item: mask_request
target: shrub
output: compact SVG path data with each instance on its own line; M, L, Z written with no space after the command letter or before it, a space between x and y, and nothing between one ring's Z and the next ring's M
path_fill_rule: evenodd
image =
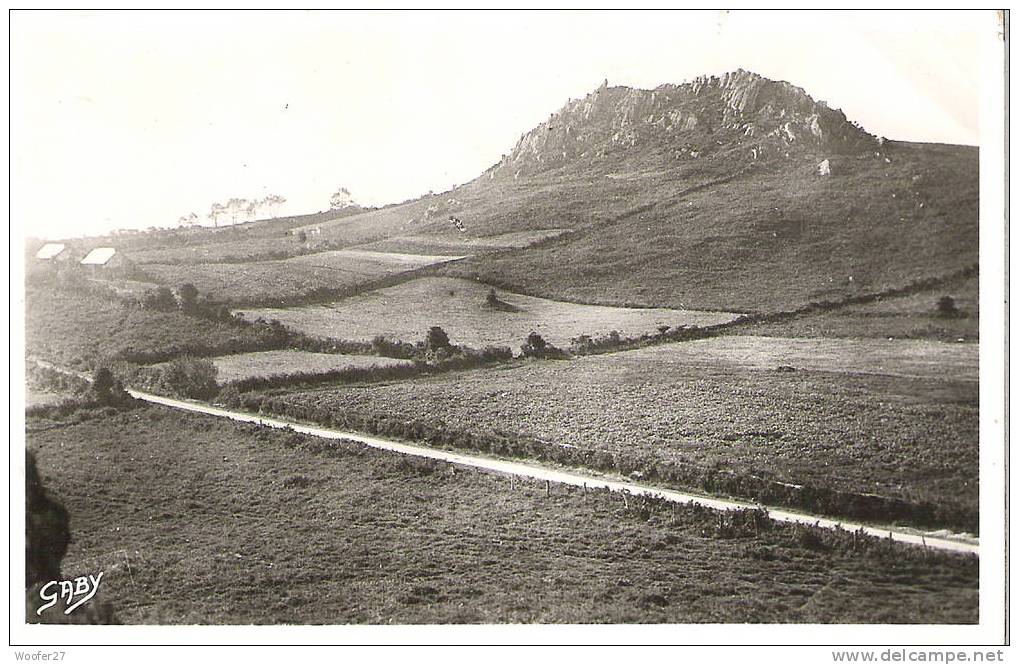
M177 303L171 290L165 286L161 286L156 289L146 293L142 303L145 308L154 310L167 312L177 309Z
M450 341L446 332L440 326L431 326L426 336L426 346L429 351L436 351L440 349L448 349L450 346Z
M162 370L160 381L163 388L174 394L184 397L198 399L207 399L216 395L218 391L218 386L216 382L217 369L211 361L207 359L185 356L173 360Z
M561 350L545 341L541 335L532 331L528 336L525 342L521 347L522 354L526 357L541 358L551 358L562 357L565 355Z
M121 404L130 399L124 388L122 383L114 378L113 374L109 368L101 366L95 372L91 388L91 392L95 401L100 405L105 406L111 406Z
M219 402L231 408L236 408L242 405L241 393L235 384L228 384L218 393L217 398Z
M180 307L182 311L189 313L195 311L197 307L197 302L199 293L197 288L193 284L185 283L178 286L178 294L180 298Z
M505 361L513 358L512 350L508 347L502 346L485 346L481 353L482 361Z
M594 346L594 340L590 335L584 334L579 335L579 336L571 338L570 345L571 350L577 353L582 353L590 349Z
M937 300L936 308L939 315L946 317L951 317L958 316L960 312L957 307L955 300L951 295L945 295Z
M548 347L548 345L541 335L533 331L528 336L524 344L521 348L522 353L527 357L543 357Z

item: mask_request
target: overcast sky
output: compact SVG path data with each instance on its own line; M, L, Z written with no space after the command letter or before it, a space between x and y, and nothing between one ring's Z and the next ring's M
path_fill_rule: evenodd
M330 194L342 185L362 204L381 205L467 182L508 152L519 137L570 99L584 96L607 78L610 84L648 88L742 68L800 86L873 132L893 139L978 144L979 69L995 29L994 14L845 15L766 13L207 13L13 13L11 38L12 222L33 235L56 237L171 224L190 211L205 216L213 202L278 194L287 197L286 213L326 209Z

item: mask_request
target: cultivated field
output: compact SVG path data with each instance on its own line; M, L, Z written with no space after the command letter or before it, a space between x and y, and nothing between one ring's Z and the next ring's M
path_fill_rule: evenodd
M568 346L571 338L584 334L601 336L615 330L626 336L655 333L658 326L708 326L732 320L735 314L681 310L620 308L572 304L499 291L497 298L517 311L486 307L485 302L489 289L487 285L454 278L424 277L329 304L294 308L243 310L244 316L276 319L297 330L313 335L368 341L380 333L390 339L412 342L422 340L430 326L442 326L453 343L480 348L487 345L520 346L530 332L535 331L557 346Z
M217 382L221 384L251 378L278 376L306 373L321 373L345 369L388 367L400 365L411 365L412 361L378 356L367 356L321 353L290 350L272 350L215 357L210 359L217 368Z
M965 378L971 371L947 369L934 379L868 373L882 368L916 370L910 353L875 355L869 368L856 345L844 344L842 364L828 346L827 359L809 363L814 367L829 364L828 371L802 369L810 354L796 356L800 371L775 371L780 357L767 358L764 341L736 342L755 350L756 360L747 361L742 349L725 337L703 345L703 355L684 343L557 362L537 362L409 380L396 385L366 385L312 389L277 397L285 402L339 412L362 413L392 419L425 422L462 432L511 433L555 445L574 446L616 459L644 459L637 467L658 461L862 494L871 493L915 503L928 502L954 512L970 531L976 528L978 501L978 384ZM968 347L946 345L952 351L967 355ZM755 362L765 369L747 368Z
M68 426L34 432L46 423L29 422L28 446L35 451L45 486L69 509L73 540L62 567L66 577L105 570L101 594L123 622L132 624L289 623L763 622L970 623L977 621L978 559L837 536L805 528L737 520L703 509L659 505L602 493L553 485L548 496L543 485L301 436L151 406Z

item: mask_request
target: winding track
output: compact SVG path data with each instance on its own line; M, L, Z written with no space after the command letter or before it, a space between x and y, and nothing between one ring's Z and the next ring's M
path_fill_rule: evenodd
M277 428L288 428L294 431L322 438L354 441L371 447L403 454L439 460L463 466L528 478L595 489L602 488L635 496L658 497L675 503L700 505L719 510L731 510L763 507L752 503L697 495L641 484L613 480L605 477L558 469L533 464L458 453L356 433L300 424L290 421L226 409L203 403L166 397L129 389L129 394L140 400L173 408ZM960 553L979 554L979 541L969 536L927 532L903 527L884 528L864 525L764 506L771 518L780 522L814 525L831 529L838 527L914 545Z
M171 398L127 388L131 396L142 401L183 410L281 429L289 428L294 431L322 438L353 441L378 449L437 460L499 473L594 489L606 489L635 496L657 497L674 503L699 505L718 510L765 508L770 518L780 522L812 525L830 529L839 528L919 546L960 553L979 555L979 540L969 535L931 532L905 527L886 527L870 526L741 501L692 494L636 483L613 480L609 478L526 463L458 453L353 432L341 431L226 409L200 402ZM90 381L90 376L30 356L30 361L53 370Z

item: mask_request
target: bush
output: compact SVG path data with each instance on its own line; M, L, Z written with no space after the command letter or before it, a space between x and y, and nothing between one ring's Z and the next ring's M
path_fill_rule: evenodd
M943 295L937 302L936 307L939 315L945 317L954 317L960 314L954 298L949 295Z
M198 399L207 399L216 395L219 389L216 382L217 370L214 364L208 359L185 356L173 360L162 370L160 381L163 388L173 394L184 397Z
M147 292L143 301L143 307L154 310L167 312L177 310L177 303L171 290L165 286L161 286L153 291Z
M547 343L540 334L532 331L528 336L524 345L520 348L525 357L542 357L548 347Z
M98 368L95 372L91 388L91 392L95 401L100 405L107 406L122 404L130 399L121 382L115 379L110 369L104 366Z
M241 394L237 386L233 384L227 384L223 389L218 392L217 399L221 404L231 408L236 408L242 406L242 399Z
M180 299L180 306L181 310L187 313L194 312L197 308L199 291L193 284L187 283L179 285L178 292Z
M521 347L522 354L526 357L541 358L550 358L563 357L565 354L555 346L548 343L536 332L532 331L528 336L525 342Z
M426 346L429 351L436 351L440 349L448 349L450 346L450 341L446 332L440 326L432 326L429 330L426 336Z
M512 351L509 347L501 346L486 346L481 352L481 358L485 361L503 361L510 360L514 357Z

